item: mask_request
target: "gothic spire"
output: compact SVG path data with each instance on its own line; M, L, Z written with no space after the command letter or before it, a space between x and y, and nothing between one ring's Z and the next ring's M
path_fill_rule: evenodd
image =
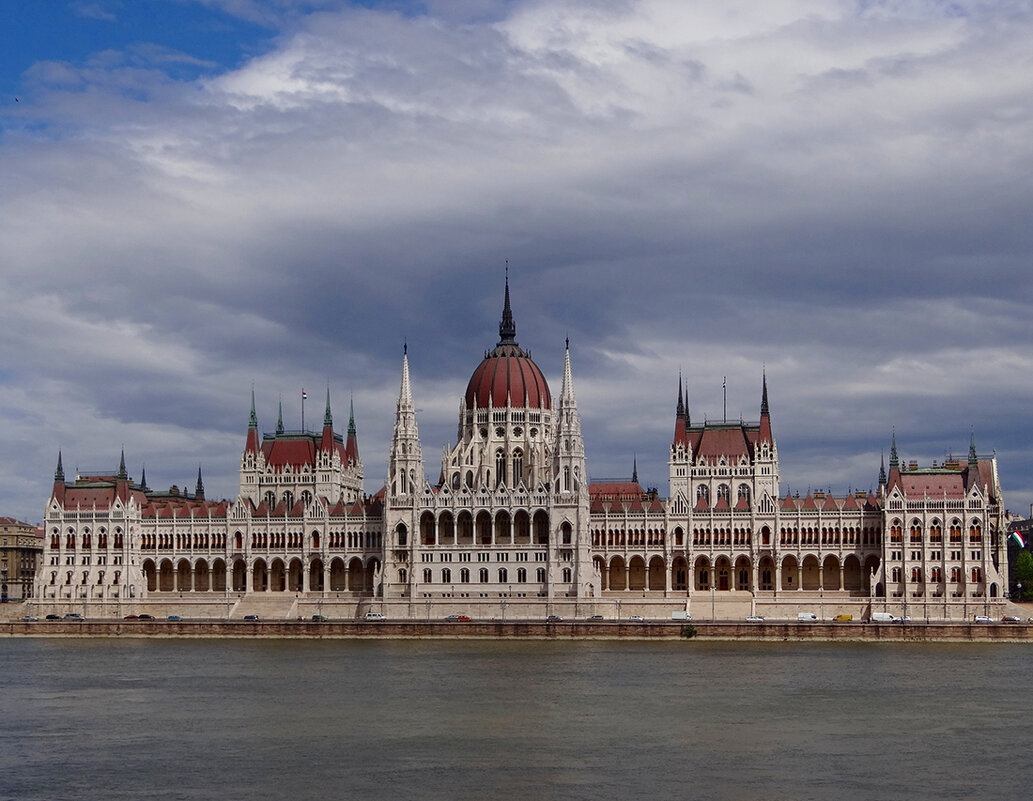
M124 447L121 452L120 464L117 476L118 479L127 479L127 472L125 464Z
M691 419L689 397L687 387L687 381L683 380L685 400L685 406L684 419L686 428L691 428Z
M60 449L54 478L55 482L64 482L65 479L64 474L62 462L62 455Z
M895 430L892 435L890 459L890 470L899 469L899 459L895 437Z
M638 483L637 462L637 453L633 458L633 467L632 482L636 484Z
M970 439L970 445L968 457L968 464L971 469L978 469L978 459L975 442L974 431L973 429Z
M499 326L500 344L515 344L515 340L516 328L511 308L508 280L508 262L507 260L506 269L504 307L501 321Z
M145 466L142 466L141 471L141 480L139 485L141 490L146 492L149 488L147 487L146 478Z
M202 500L204 499L204 488L200 464L199 464L196 483L195 486L195 498Z
M353 438L356 434L355 420L354 413L354 402L352 397L350 400L350 406L348 430L348 436Z
M252 387L251 396L251 401L249 421L249 428L253 428L257 429L257 418L255 404L255 398L254 387Z
M414 411L414 405L411 391L409 367L407 353L407 342L403 349L403 360L401 384L398 402L398 411L404 410Z
M884 452L880 452L880 459L879 484L880 488L881 487L886 485L887 481L885 466L885 457Z
M677 417L684 417L685 415L686 409L683 397L683 380L681 372L679 372L679 377L678 396L676 413Z
M324 427L332 427L333 424L332 417L330 399L330 389L327 385L326 398L326 403L324 419Z
M768 396L766 380L766 369L762 375L762 391L761 414L762 417L770 416L769 415Z
M278 420L276 430L276 434L279 435L284 433L283 417L282 412L282 396L279 401L278 410Z

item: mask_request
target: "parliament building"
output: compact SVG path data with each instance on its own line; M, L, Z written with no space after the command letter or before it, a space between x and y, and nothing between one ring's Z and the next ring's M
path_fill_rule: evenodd
M315 614L352 619L374 610L389 618L424 619L462 613L480 619L563 617L737 619L750 615L793 619L803 610L827 619L842 613L864 620L877 611L921 619L970 619L975 614L1000 614L1008 584L1004 513L996 457L978 456L973 438L966 457L924 467L901 463L893 438L888 471L882 466L873 492L783 494L765 375L757 422L694 422L680 378L673 420L667 497L631 481L590 482L568 341L564 354L562 384L555 398L540 368L518 344L507 279L498 341L474 370L459 404L457 441L429 466L424 458L406 351L404 355L385 484L367 495L352 409L346 434L336 431L328 392L321 432L284 430L281 410L275 431L260 436L254 396L240 463L240 491L234 500L207 500L199 470L195 489L158 491L128 477L124 454L117 472L66 479L59 454L51 498L46 505L44 551L33 594L42 611L79 611L111 617L144 611L202 617L292 618Z

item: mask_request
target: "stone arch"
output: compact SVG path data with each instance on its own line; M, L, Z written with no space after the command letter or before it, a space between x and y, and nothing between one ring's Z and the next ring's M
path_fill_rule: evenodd
M787 555L782 561L781 570L781 590L796 590L800 588L799 564L795 556L791 555Z
M635 555L629 560L628 567L628 590L644 590L646 587L646 567L644 558L639 555Z
M191 566L189 561L185 558L180 558L176 564L175 588L181 591L189 591L192 589L191 578Z
M731 589L732 585L732 572L730 559L726 555L721 555L715 560L714 569L714 580L716 589L720 591L726 591Z
M600 556L597 555L593 557L593 564L596 570L599 573L601 585L599 589L603 591L608 589L608 575L604 561Z
M647 589L651 591L662 591L666 589L666 568L664 560L661 556L655 555L649 561L647 575Z
M287 590L291 592L302 592L304 586L303 582L304 568L303 564L300 558L295 557L290 560L287 570Z
M420 518L420 542L424 545L432 545L436 544L435 536L436 534L436 524L433 512L429 511L424 511Z
M834 555L829 554L824 560L822 564L821 583L823 589L833 591L843 589L840 585L840 563L838 558Z
M232 570L232 590L235 592L245 592L247 585L247 565L243 558L239 557L234 560Z
M321 592L324 590L324 564L321 558L316 557L312 560L309 566L309 585L310 591Z
M254 592L263 592L269 589L267 564L264 559L259 558L254 563L252 569L252 587Z
M212 580L211 571L206 559L201 558L195 564L194 569L193 590L197 592L207 592L212 590L211 581Z
M492 543L492 522L490 513L484 510L477 514L476 521L476 535L477 543L488 545Z
M872 575L879 576L880 560L876 555L869 555L865 560L862 572L862 586L864 594L870 594L872 590Z
M699 556L694 563L693 576L695 590L709 590L713 585L713 578L710 561L706 556Z
M862 574L860 561L857 555L853 554L849 554L845 559L843 565L843 589L855 593L860 592L863 588Z
M456 544L456 540L455 523L453 515L450 511L446 510L440 514L438 521L438 542L442 544L452 545Z
M142 568L144 575L146 584L145 585L148 592L157 592L158 582L157 570L155 564L150 558L143 562Z
M509 513L505 510L501 510L496 513L494 521L495 543L501 545L507 545L513 542L512 520Z
M461 545L472 545L474 541L473 528L473 519L472 514L468 511L464 510L458 514L456 524L457 532L457 542Z
M279 558L274 558L270 566L270 590L276 592L282 592L287 590L286 569L283 560Z
M752 587L752 564L750 559L744 555L740 555L735 561L733 573L733 585L736 591L751 591Z
M610 562L608 572L609 576L608 587L611 590L623 590L627 589L627 576L624 559L619 556L614 556Z
M678 555L673 561L671 571L672 589L679 591L687 591L688 587L689 574L688 563L684 556Z
M354 592L366 592L364 568L362 562L358 557L354 557L349 561L347 569L347 588Z
M518 510L515 514L513 520L513 535L515 544L530 544L531 540L531 521L529 513L525 510Z
M348 587L348 572L343 559L339 556L331 560L330 569L330 591L345 591Z
M227 568L226 563L222 558L217 558L212 562L211 569L211 591L216 592L225 592L227 588Z
M802 566L801 585L804 590L818 590L820 587L820 568L817 556L813 554L809 554L804 558Z
M168 591L173 591L175 586L174 569L171 560L167 559L163 559L158 568L158 590L163 592Z
M759 584L758 589L764 591L771 591L775 589L775 583L776 573L775 564L771 556L765 555L760 560L758 564L758 576Z

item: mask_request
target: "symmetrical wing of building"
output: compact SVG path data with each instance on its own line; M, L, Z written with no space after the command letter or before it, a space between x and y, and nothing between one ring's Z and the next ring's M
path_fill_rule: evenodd
M693 421L679 380L666 499L632 481L590 483L567 342L560 393L555 400L541 370L517 342L507 283L499 341L475 369L459 405L457 444L443 448L438 479L428 481L405 352L385 486L367 496L352 411L346 436L335 432L329 393L321 432L284 430L281 413L275 431L259 437L254 395L240 467L240 490L235 500L207 501L199 471L195 490L155 491L127 475L124 456L117 472L65 479L60 456L45 516L45 550L37 581L36 598L57 605L133 603L285 596L332 605L348 616L373 608L398 617L425 617L444 607L482 617L543 614L641 614L667 617L671 611L705 608L735 616L747 610L781 614L821 605L862 615L875 609L908 610L929 617L957 617L1002 601L1007 573L1004 516L996 457L980 458L972 441L967 458L925 468L900 463L894 437L888 472L881 466L877 492L781 494L779 460L764 378L758 423Z

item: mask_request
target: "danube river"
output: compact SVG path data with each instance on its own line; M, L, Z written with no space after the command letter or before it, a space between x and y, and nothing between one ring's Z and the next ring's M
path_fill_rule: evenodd
M303 801L310 799L735 799L1018 799L1030 789L1028 688L1033 677L1033 647L1023 644L984 645L535 641L68 640L13 638L0 641L0 799L201 799Z

